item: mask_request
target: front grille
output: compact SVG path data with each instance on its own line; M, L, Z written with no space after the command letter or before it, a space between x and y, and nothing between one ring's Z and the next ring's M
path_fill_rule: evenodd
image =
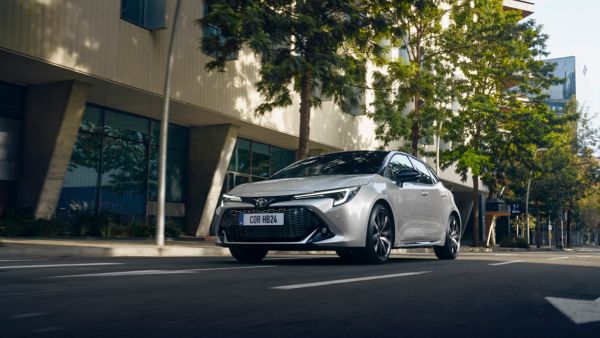
M316 229L324 226L324 222L310 210L304 207L293 207L291 208L251 209L230 209L226 211L221 220L220 229L225 231L228 240L235 242L294 242L303 240L308 236ZM239 225L238 217L240 213L284 213L284 225L254 226L247 226Z

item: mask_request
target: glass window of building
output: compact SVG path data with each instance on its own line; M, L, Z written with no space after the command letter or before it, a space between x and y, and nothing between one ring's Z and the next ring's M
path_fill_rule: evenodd
M25 101L26 89L23 87L1 82L0 83L0 185L0 215L6 207L14 207L16 199L17 183L19 178L22 140L22 135Z
M208 38L215 41L215 43L221 46L225 45L228 39L219 27L212 25L207 25L202 27L203 34L203 38ZM210 13L212 5L218 1L215 0L204 0L204 16ZM233 60L237 59L237 52L233 52L227 56L226 60ZM207 48L202 48L202 52L206 54L215 57L218 56L209 52Z
M294 162L295 156L294 151L262 143L240 138L238 138L228 167L228 170L223 187L223 192L226 192L241 184L265 180L279 170Z
M94 213L103 213L144 217L146 213L147 200L156 200L156 189L158 146L158 136L159 122L142 117L116 111L93 105L88 105L85 111L69 165L59 203L59 211L88 211ZM187 128L170 124L169 129L169 136L167 158L167 202L183 203L184 199L184 191L187 161Z
M121 0L121 18L133 24L149 30L153 30L165 28L165 0Z

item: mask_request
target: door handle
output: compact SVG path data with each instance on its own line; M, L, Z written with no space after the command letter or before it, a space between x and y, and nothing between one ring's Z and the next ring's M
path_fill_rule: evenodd
M442 199L443 198L447 198L447 194L441 194Z
M428 196L428 192L424 191L422 191L421 195L424 196Z

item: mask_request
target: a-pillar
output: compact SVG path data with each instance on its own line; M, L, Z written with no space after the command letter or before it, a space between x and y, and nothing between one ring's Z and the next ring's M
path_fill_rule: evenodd
M63 185L65 175L70 159L82 116L85 108L89 87L88 85L77 81L66 81L30 87L27 96L25 119L22 178L19 185L18 204L20 208L31 210L37 218L49 219L54 215Z
M234 149L238 133L238 126L229 125L219 125L190 128L189 144L187 192L186 205L186 227L185 232L189 235L208 236L214 212L217 206L229 163Z

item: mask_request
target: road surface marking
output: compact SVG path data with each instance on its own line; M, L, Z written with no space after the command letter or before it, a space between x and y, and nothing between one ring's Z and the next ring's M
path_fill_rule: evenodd
M560 260L569 259L569 257L567 256L563 256L559 257L554 257L548 259L550 260Z
M37 317L42 316L47 314L45 313L39 312L36 312L32 313L27 313L19 314L11 316L11 318L17 319L28 318Z
M0 266L0 269L17 269L38 268L46 268L63 267L67 267L90 266L100 266L117 265L121 265L125 263L80 263L78 264L56 264L34 265L29 265L7 266Z
M600 321L600 297L594 301L549 297L544 298L553 305L553 306L570 319L576 324L581 324Z
M583 255L578 255L574 257L583 258L593 258L593 256Z
M288 285L271 287L272 289L285 290L314 287L331 285L336 284L341 284L383 279L402 277L408 276L419 275L429 273L432 271L422 271L420 272L413 272L393 274L384 275L370 276L355 278L343 279L309 283Z
M516 263L523 263L523 261L515 260L517 261L508 261L496 263L488 264L491 266L498 266L511 264Z
M245 269L268 268L275 266L261 265L259 266L229 267L225 268L209 268L197 269L175 270L142 270L124 271L101 273L82 274L72 275L66 275L46 277L47 278L67 278L90 277L103 277L126 276L153 275L187 274L192 274L204 271L232 270Z

